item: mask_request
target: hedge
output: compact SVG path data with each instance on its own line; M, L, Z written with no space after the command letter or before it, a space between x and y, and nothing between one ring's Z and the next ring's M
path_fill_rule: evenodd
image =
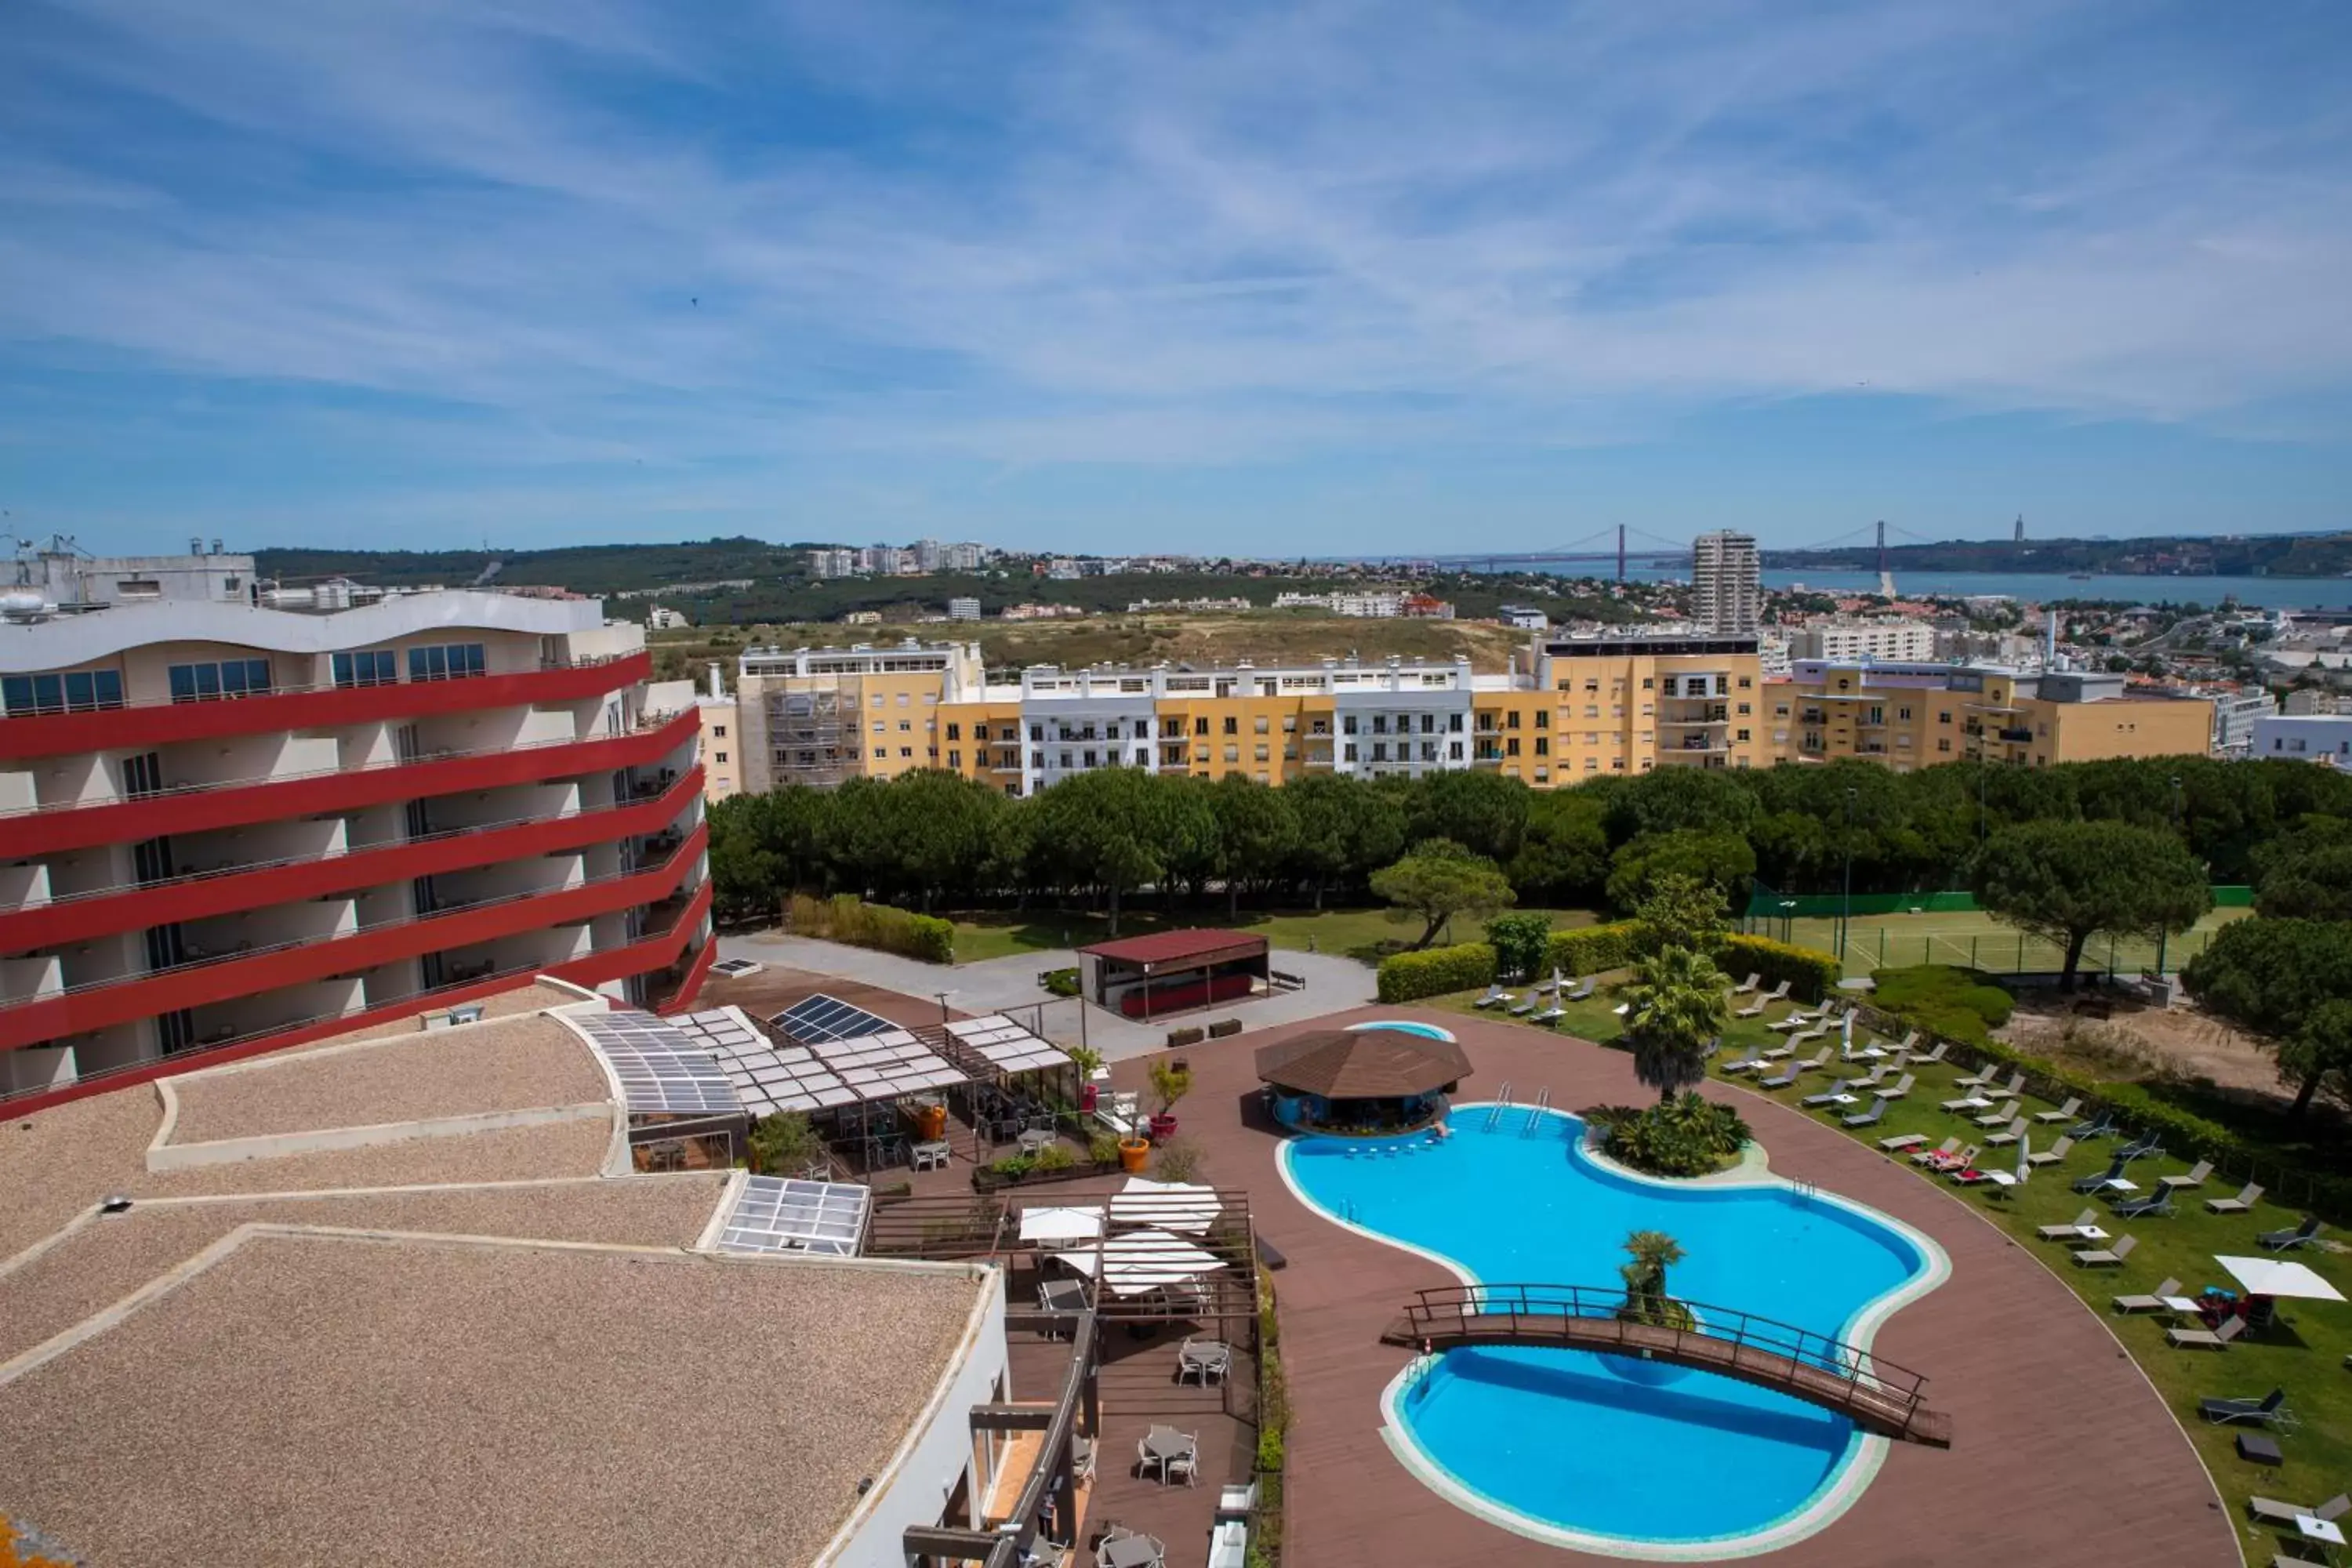
M1790 983L1792 995L1806 1002L1817 1002L1834 992L1842 974L1841 962L1835 955L1765 938L1736 934L1727 938L1716 954L1717 965L1739 981L1751 972L1760 973L1765 987L1776 987L1783 979Z
M1640 924L1630 921L1553 932L1547 958L1551 967L1570 976L1579 978L1622 967L1633 962Z
M1381 962L1378 970L1378 998L1381 1003L1393 1004L1485 986L1496 980L1496 953L1488 943L1475 942L1394 954Z
M797 892L790 900L787 913L788 926L796 932L943 964L953 963L954 925L946 920L917 914L888 906L866 903L845 893L823 900Z

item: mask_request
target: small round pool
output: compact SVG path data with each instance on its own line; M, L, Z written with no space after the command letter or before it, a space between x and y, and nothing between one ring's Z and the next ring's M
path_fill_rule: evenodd
M1381 1030L1406 1033L1452 1043L1455 1042L1456 1037L1447 1029L1431 1024L1411 1020L1374 1020L1348 1026L1350 1032Z

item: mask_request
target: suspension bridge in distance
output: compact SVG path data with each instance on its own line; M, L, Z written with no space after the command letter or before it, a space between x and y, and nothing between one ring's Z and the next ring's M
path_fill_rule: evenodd
M1655 1321L1657 1315L1633 1312L1623 1288L1564 1285L1475 1285L1424 1289L1382 1333L1382 1341L1431 1353L1465 1347L1511 1346L1593 1351L1712 1373L1779 1392L1844 1415L1864 1430L1891 1438L1945 1449L1952 1446L1953 1419L1924 1404L1925 1378L1855 1345L1739 1310L1687 1302L1688 1325Z
M1528 552L1466 554L1366 557L1363 564L1392 564L1409 561L1492 574L1510 569L1570 564L1614 564L1615 579L1625 581L1630 564L1649 567L1686 566L1691 560L1692 542L1667 539L1618 523L1554 548ZM1891 532L1908 543L1936 542L1881 521L1802 548L1811 551L1827 551L1874 544L1877 569L1883 579L1889 574L1888 537Z

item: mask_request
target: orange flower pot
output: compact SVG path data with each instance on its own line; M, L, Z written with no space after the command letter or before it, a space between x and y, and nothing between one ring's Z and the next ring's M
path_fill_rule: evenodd
M1125 1139L1120 1141L1118 1147L1123 1169L1131 1173L1139 1173L1145 1171L1151 1146L1148 1141L1140 1139Z

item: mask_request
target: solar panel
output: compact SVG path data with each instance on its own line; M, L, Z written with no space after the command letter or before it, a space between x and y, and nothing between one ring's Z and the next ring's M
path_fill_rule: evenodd
M797 1042L809 1043L846 1039L880 1033L897 1027L889 1020L827 994L816 994L805 998L770 1018L769 1022Z
M749 1176L723 1224L719 1244L722 1250L747 1253L809 1252L846 1257L857 1256L865 1233L870 1193L864 1185L762 1176Z
M625 1105L631 1115L735 1115L744 1108L717 1060L702 1043L664 1020L633 1010L565 1015L609 1066L621 1085Z

